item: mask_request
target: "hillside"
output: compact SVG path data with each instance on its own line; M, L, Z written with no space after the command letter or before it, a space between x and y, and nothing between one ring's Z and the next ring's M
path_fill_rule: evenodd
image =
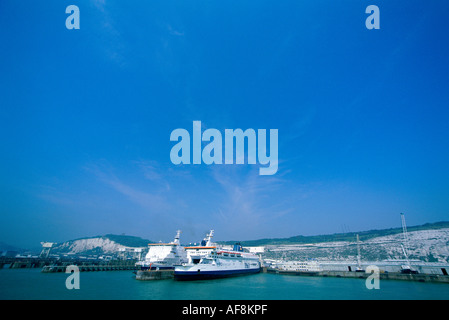
M324 261L355 261L357 258L357 244L355 238L350 241L340 241L300 244L267 245L263 258L287 260L303 260L314 259ZM425 262L438 262L445 263L449 262L449 228L442 228L440 229L432 229L413 231L408 232L409 242L408 253L410 260L419 260ZM403 242L403 235L399 233L375 237L360 242L361 260L368 261L401 260L405 258L401 245Z
M304 236L300 235L287 238L269 238L256 240L240 241L243 246L261 246L272 245L295 244L320 243L331 242L346 241L353 242L358 234L360 241L364 241L375 238L380 237L402 234L402 227L394 228L377 230L343 233L339 233L324 235ZM407 227L408 232L427 230L435 230L449 228L449 221L441 221L443 222L427 223L422 225ZM231 245L237 241L226 241L219 243Z
M13 246L3 242L0 242L0 252L5 251L10 251L19 252L23 251L23 249Z
M118 235L106 234L108 235L76 239L57 244L52 249L52 253L59 254L77 254L90 255L113 254L118 252L123 249L130 248L146 247L151 241L139 237L122 235Z

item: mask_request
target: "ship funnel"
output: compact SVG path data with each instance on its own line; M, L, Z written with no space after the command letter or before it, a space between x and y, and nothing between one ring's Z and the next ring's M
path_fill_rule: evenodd
M234 243L233 251L242 252L243 250L243 249L240 243L236 243L235 245Z

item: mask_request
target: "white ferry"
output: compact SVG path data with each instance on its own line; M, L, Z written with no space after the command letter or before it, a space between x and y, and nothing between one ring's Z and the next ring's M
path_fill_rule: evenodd
M189 263L180 266L176 266L174 272L174 278L177 280L188 280L211 279L258 273L261 267L259 259L257 255L245 251L240 244L236 244L232 250L214 249L208 254L200 259L199 264Z
M186 251L185 251L183 246L181 246L179 240L181 232L182 231L178 230L175 237L173 242L167 243L163 243L149 244L149 249L146 255L144 260L136 263L136 266L143 270L153 270L174 269L175 265L180 265L188 262Z

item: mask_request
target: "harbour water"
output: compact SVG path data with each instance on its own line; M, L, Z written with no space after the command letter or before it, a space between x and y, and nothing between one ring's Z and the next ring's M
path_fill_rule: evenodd
M43 273L38 269L1 269L0 274L0 300L70 300L74 299L93 300L267 300L404 300L449 300L449 285L440 283L425 283L410 281L402 281L390 280L380 281L380 289L368 289L365 284L365 280L361 279L326 277L309 277L261 273L254 275L223 279L183 282L172 280L138 281L133 273L129 271L114 271L80 272L80 289L67 289L65 283L69 274L61 273Z

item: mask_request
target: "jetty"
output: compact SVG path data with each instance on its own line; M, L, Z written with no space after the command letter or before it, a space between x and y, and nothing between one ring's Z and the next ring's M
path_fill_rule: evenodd
M71 265L76 265L79 269L79 271L109 271L132 270L136 270L136 265L135 267L136 260L111 260L107 261L101 260L71 259L64 260L51 258L29 257L0 257L0 268L18 269L29 268L41 268L41 271L46 273L53 272L65 272L67 267Z
M366 279L373 274L368 272L349 271L333 270L311 271L304 271L282 270L282 269L263 267L262 272L282 275L303 276L329 277L344 278L351 278ZM415 281L422 282L445 283L449 283L449 276L447 275L423 273L413 274L407 274L399 272L379 272L379 280L394 280Z
M66 262L58 264L48 265L44 266L41 271L45 273L58 272L65 272L68 266L72 266L73 265L77 266L80 272L97 271L115 271L134 270L136 269L135 265L135 261L121 260L112 260L112 261L101 263L77 262Z

